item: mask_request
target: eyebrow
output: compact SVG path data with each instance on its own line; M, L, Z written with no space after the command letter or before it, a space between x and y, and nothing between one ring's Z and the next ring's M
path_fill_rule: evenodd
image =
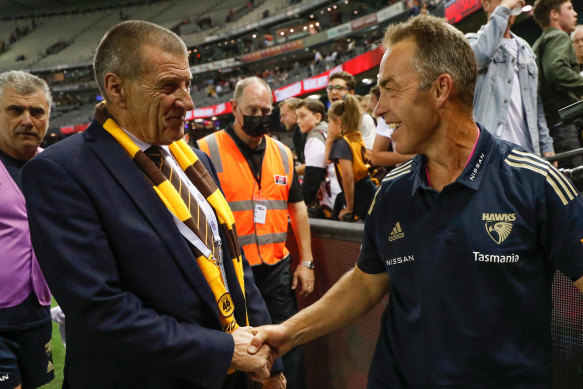
M390 76L386 78L378 81L378 85L382 88L386 88L386 85L391 82L396 80L395 79L393 76L392 76Z
M8 110L20 109L18 110L40 110L44 112L45 112L45 108L41 106L27 106L15 104L12 104L7 107Z

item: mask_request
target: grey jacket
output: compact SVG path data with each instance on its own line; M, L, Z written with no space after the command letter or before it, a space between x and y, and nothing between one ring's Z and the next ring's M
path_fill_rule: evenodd
M487 24L482 26L477 33L470 33L466 35L476 57L478 66L478 74L474 102L474 115L476 120L495 136L500 137L503 126L506 122L510 104L511 86L514 75L514 59L508 52L502 43L504 33L508 24L511 10L498 5ZM517 40L518 46L519 78L527 124L533 146L534 152L540 155L547 152L554 152L552 138L550 137L538 89L538 70L534 53L526 41L512 33L512 37Z

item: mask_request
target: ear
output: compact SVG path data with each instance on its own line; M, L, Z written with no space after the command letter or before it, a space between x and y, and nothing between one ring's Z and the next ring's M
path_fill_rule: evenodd
M354 95L355 94L355 90L354 89L350 89L348 92L349 94Z
M438 76L434 82L433 89L433 96L435 100L436 105L438 109L442 109L446 104L450 98L453 94L454 90L454 85L452 77L448 74L445 73Z
M104 87L109 101L120 108L124 109L127 107L126 100L126 95L123 89L123 81L117 74L110 72L104 76Z
M322 121L322 114L320 113L315 113L315 116L318 122L318 123Z

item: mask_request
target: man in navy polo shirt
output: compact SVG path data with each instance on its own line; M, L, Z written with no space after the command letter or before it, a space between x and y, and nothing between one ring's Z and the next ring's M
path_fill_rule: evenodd
M463 34L441 19L423 15L388 28L384 42L386 50L380 66L379 83L382 94L375 113L396 129L391 137L397 153L418 155L387 175L376 195L366 221L362 248L356 267L350 271L319 301L280 325L259 328L250 351L264 342L270 344L279 354L351 322L365 313L389 291L389 298L369 376L368 388L547 389L551 384L551 282L556 268L572 279L579 290L583 291L583 201L571 183L546 161L510 143L495 138L473 120L472 105L477 70L473 53Z

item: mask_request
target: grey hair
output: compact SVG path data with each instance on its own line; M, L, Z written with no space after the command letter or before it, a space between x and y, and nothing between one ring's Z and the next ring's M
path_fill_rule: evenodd
M583 25L579 24L581 25L577 25L573 31L571 32L570 36L572 41L574 41L575 37L575 35L579 30L583 30Z
M188 56L187 48L183 40L173 32L156 24L140 20L130 20L118 24L110 29L102 38L97 48L93 62L95 79L101 94L107 101L108 97L105 92L104 78L107 73L113 73L124 79L135 81L147 71L148 61L142 57L142 47L149 45L162 49L164 52L179 56Z
M0 73L0 100L2 97L3 91L6 86L13 88L17 92L22 95L29 95L37 91L41 90L44 92L48 105L48 110L50 114L51 104L52 106L52 96L48 84L42 79L32 74L23 71L15 70Z
M238 81L235 87L234 96L234 101L239 102L244 90L249 84L257 82L264 86L271 96L272 92L271 89L267 82L260 78L255 76L242 79Z

